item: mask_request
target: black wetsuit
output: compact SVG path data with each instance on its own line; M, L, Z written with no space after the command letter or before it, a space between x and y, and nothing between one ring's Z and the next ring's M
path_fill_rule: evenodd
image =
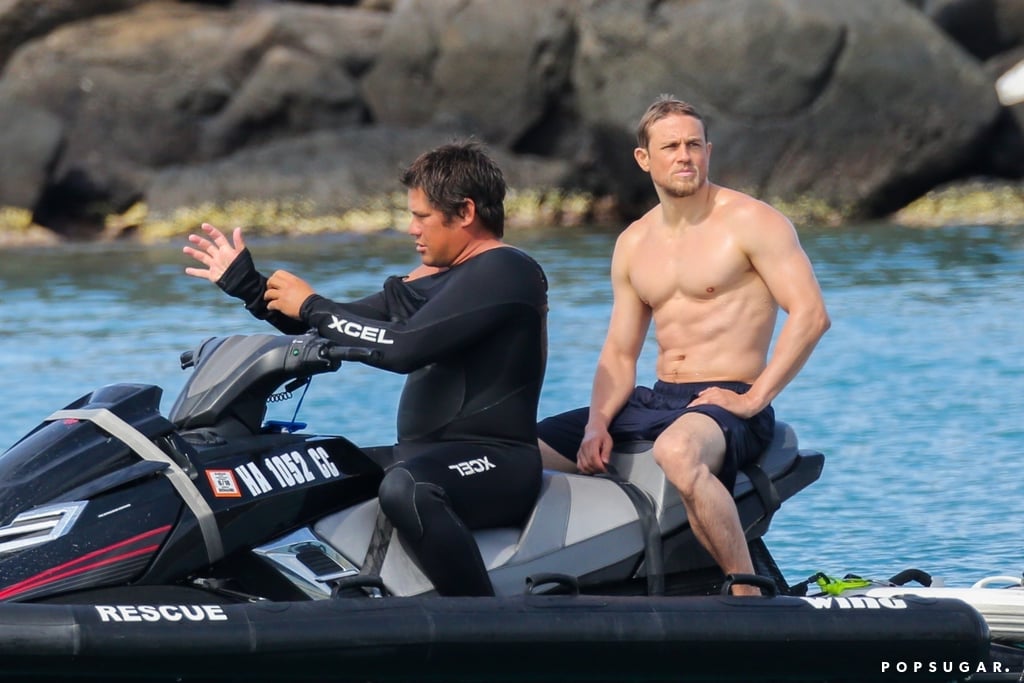
M470 529L520 524L529 513L539 491L542 467L537 444L537 409L546 362L547 281L536 261L517 249L504 247L484 252L448 270L407 282L398 276L387 279L381 292L358 301L342 304L314 294L303 304L298 321L268 310L262 298L267 280L257 273L247 250L235 261L218 284L227 292L245 301L248 310L287 333L300 333L314 327L324 338L381 351L372 365L408 375L398 407L396 463L388 469L380 488L380 504L437 589L442 595L486 595L494 592Z

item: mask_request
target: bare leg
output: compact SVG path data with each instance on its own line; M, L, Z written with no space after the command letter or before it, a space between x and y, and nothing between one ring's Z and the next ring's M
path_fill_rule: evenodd
M721 467L725 451L725 438L718 424L708 416L697 413L689 413L682 416L660 435L654 445L654 456L669 480L680 492L694 534L725 574L755 573L735 503L731 494L715 476ZM760 595L760 589L754 586L734 585L733 594Z
M572 460L564 456L550 446L542 440L538 440L538 444L540 449L544 469L553 470L570 473L578 473L577 464Z

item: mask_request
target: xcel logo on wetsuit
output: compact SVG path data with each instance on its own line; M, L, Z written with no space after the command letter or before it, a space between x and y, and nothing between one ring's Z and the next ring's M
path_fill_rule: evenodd
M463 477L482 472L490 469L494 469L497 467L489 461L488 458L484 457L449 465L448 469L456 470Z
M386 330L381 328L366 325L340 318L331 314L332 321L328 327L342 334L352 337L382 344L393 344L394 340L386 337Z

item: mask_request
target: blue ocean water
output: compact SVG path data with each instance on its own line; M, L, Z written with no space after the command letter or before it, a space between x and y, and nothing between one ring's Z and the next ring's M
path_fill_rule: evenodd
M965 585L994 574L1021 576L1024 560L1020 531L1024 513L1024 363L1020 350L1024 332L1024 227L953 227L922 230L877 223L836 229L801 229L801 240L813 260L834 324L800 375L775 402L777 414L796 428L803 447L827 454L822 479L783 505L766 540L791 583L818 571L886 578L909 566L922 569L952 585ZM119 382L151 383L164 387L163 409L168 409L185 378L178 355L208 336L264 332L269 330L208 283L185 276L180 244L162 245L87 245L10 251L0 255L0 448L5 448L44 417L100 385ZM550 365L540 409L541 416L585 404L611 305L607 274L614 229L511 229L508 240L530 251L545 267L550 281ZM262 268L295 270L332 299L355 298L376 289L387 275L408 271L417 261L407 236L391 233L367 237L343 236L249 242ZM394 437L394 410L402 378L351 363L335 375L316 378L299 415L312 431L344 434L361 444L389 443ZM640 358L640 381L653 382L653 342ZM271 417L291 418L296 401L273 406Z

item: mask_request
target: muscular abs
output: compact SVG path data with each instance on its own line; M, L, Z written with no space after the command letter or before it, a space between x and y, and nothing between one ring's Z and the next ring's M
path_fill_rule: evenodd
M643 238L637 241L630 254L628 273L632 289L651 313L658 345L657 376L663 381L675 383L717 380L753 382L764 368L776 320L777 307L767 288L746 257L727 235L715 234L698 226L668 240Z

